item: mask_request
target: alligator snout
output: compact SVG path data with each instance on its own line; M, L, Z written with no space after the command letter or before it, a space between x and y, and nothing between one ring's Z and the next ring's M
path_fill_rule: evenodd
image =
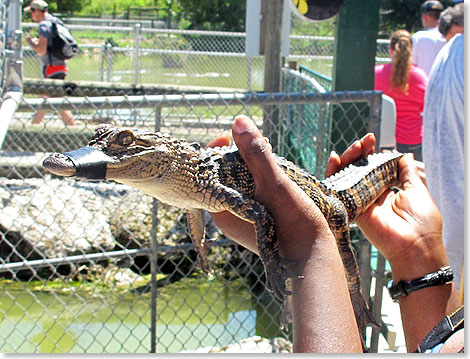
M60 176L74 176L76 172L75 166L70 158L62 154L58 153L53 153L43 161L43 166L47 171Z
M97 180L106 178L106 165L110 162L111 158L101 151L88 146L83 148L61 154L59 153L53 153L43 161L43 166L47 171L60 176L71 176Z

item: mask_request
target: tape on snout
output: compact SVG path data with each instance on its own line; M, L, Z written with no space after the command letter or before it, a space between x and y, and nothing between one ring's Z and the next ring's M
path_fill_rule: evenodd
M91 147L87 146L79 149L64 153L64 155L70 158L74 165L76 170L75 176L88 179L93 179L98 180L106 178L106 165L110 162L110 158L102 152Z

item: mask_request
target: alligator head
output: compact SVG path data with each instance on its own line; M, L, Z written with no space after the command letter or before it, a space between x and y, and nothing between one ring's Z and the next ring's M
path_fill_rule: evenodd
M43 167L48 171L57 175L79 177L89 179L106 179L124 183L131 181L143 181L162 176L166 171L170 162L169 156L172 140L169 136L165 134L127 128L119 128L108 125L104 125L97 128L94 135L87 146L64 154L54 153L44 160Z

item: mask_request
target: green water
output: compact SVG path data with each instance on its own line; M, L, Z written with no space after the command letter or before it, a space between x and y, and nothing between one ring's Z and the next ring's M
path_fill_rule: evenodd
M58 283L45 282L23 283L4 281L0 283L0 353L51 353L55 352L80 353L145 353L150 351L150 294L127 289L111 288L80 283ZM221 347L260 333L258 328L262 327L266 329L275 324L276 320L262 313L260 308L265 307L252 299L247 287L239 281L226 282L222 278L211 281L201 278L191 278L160 288L157 300L157 352L162 353L196 349L200 347Z

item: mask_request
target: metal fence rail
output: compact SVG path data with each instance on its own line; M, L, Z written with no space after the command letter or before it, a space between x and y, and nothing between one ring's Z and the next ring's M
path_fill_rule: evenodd
M98 125L104 122L162 131L205 144L226 128L237 114L247 114L261 127L265 105L276 108L282 119L277 130L280 148L290 148L282 133L291 125L290 116L313 104L336 108L346 121L366 121L370 129L376 128L380 109L379 93L373 92L327 93L297 91L277 94L246 93L189 95L95 97L23 99L12 122L0 156L2 176L0 182L0 293L0 351L5 353L46 352L114 353L204 351L236 344L244 339L257 336L289 340L289 334L279 329L279 302L264 289L263 269L257 257L223 236L209 220L207 232L212 241L209 258L217 276L209 282L198 270L196 254L190 242L183 211L166 206L126 186L106 182L92 183L51 177L40 168L40 162L51 151L67 151L84 145ZM73 127L63 126L58 110L70 109L78 123ZM369 106L368 118L350 118L349 106ZM30 117L39 109L48 112L41 125L30 125ZM329 116L317 117L305 112L305 121L330 121ZM311 137L318 137L318 124L311 127ZM326 143L324 148L335 149L336 143ZM264 112L264 121L271 121L271 117Z

